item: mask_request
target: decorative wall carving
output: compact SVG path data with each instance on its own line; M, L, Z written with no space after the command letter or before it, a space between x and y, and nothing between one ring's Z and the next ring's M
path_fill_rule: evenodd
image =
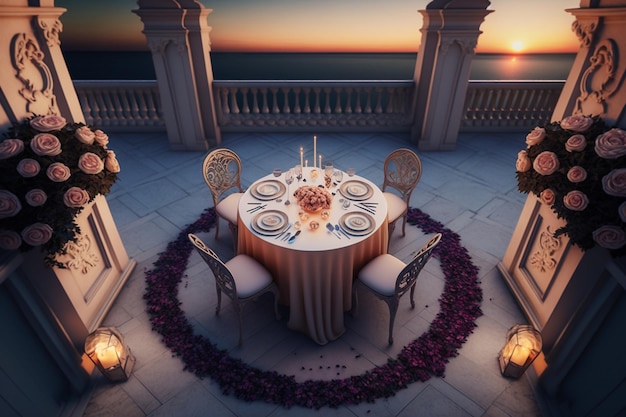
M445 55L448 51L452 45L458 46L462 52L466 55L474 55L476 44L477 46L477 39L475 38L462 39L453 37L450 37L445 39L441 39L440 46L440 52Z
M96 253L94 253L90 236L85 234L80 234L75 242L69 241L66 246L66 254L67 260L65 264L69 269L78 270L83 274L88 274L91 269L98 265L100 259Z
M153 54L160 55L164 55L169 46L173 46L176 47L176 51L181 55L185 54L187 50L186 40L183 38L166 37L164 38L148 38L148 44L149 48Z
M40 49L36 40L28 36L24 33L18 33L12 38L11 47L11 54L12 64L16 71L16 78L21 82L24 87L20 90L20 94L27 101L26 106L26 110L28 113L45 115L58 113L55 96L53 93L53 82L50 69L44 62L44 54Z
M37 18L37 22L42 31L43 34L49 47L57 46L61 44L59 37L59 34L62 32L63 26L59 19L54 19L42 18L41 16Z
M602 115L606 113L609 100L619 89L622 83L624 75L624 69L620 67L617 43L612 39L605 39L599 43L595 49L593 54L589 59L590 65L582 75L580 83L580 96L576 99L575 109L575 113Z
M576 35L580 42L580 46L586 48L590 46L592 42L594 33L598 26L598 22L596 18L596 20L583 22L577 20L572 23L572 30Z
M553 233L550 230L550 226L548 225L545 230L541 232L539 240L539 249L532 254L529 259L530 264L541 272L545 272L550 270L554 270L557 265L557 261L554 256L561 246L561 241L560 237L555 237Z

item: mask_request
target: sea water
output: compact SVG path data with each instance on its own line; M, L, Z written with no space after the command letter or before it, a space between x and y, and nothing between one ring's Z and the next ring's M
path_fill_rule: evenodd
M409 80L413 78L417 54L413 53L240 53L212 52L210 56L215 80ZM566 80L576 54L543 54L521 55L477 54L473 59L470 76L470 80ZM75 80L144 80L155 79L155 73L150 52L146 51L131 52L125 51L103 52L94 52L66 51L64 54L71 77Z

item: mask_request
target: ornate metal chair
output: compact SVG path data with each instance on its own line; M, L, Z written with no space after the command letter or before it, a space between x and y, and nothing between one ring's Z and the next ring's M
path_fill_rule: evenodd
M217 148L208 153L204 159L202 169L204 179L211 192L215 209L218 216L215 234L217 240L219 233L219 217L227 221L232 234L235 250L235 254L237 249L237 213L239 200L243 194L243 189L241 185L241 177L242 165L239 156L231 150L224 148Z
M253 258L243 254L237 255L224 264L216 253L205 245L203 241L195 235L190 233L188 237L198 252L213 272L215 279L218 303L216 309L216 315L219 315L221 307L221 298L222 292L231 299L234 309L238 316L239 330L239 346L241 346L243 338L242 325L242 308L246 302L254 299L267 292L272 292L274 296L274 307L276 319L280 319L278 308L278 299L279 293L270 273L266 268Z
M388 343L393 345L393 329L400 298L410 289L410 296L411 308L415 308L414 295L416 281L421 271L431 256L433 251L440 241L442 237L441 233L437 233L423 246L408 264L389 254L380 255L372 260L361 269L353 287L353 298L354 302L353 311L355 316L358 308L357 283L369 290L378 298L386 302L389 308L390 314Z
M402 148L391 152L386 158L384 164L384 181L382 187L383 194L387 200L388 210L388 214L389 240L395 228L396 221L401 217L403 218L402 229L402 236L405 236L405 228L408 209L412 192L420 180L422 173L422 166L420 158L410 149ZM391 189L395 189L397 193L388 191Z

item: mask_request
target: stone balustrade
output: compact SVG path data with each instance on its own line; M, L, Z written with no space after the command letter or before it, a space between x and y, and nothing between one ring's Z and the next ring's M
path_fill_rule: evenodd
M218 122L222 131L261 130L267 129L278 130L309 130L314 127L316 131L349 130L375 130L396 131L409 129L412 122L411 102L413 91L413 81L397 82L295 81L276 82L272 81L214 81L213 86L217 103Z
M122 80L82 81L78 79L74 84L85 119L86 123L110 131L125 131L130 130L153 131L164 131L165 127L157 84L156 80L142 80L138 81Z
M470 81L466 98L465 112L461 124L460 131L498 130L507 131L527 130L544 121L550 121L555 107L565 82L553 81L508 81L504 82L494 81Z
M413 122L414 81L221 81L213 81L217 119L221 131L311 131L409 131ZM460 131L524 131L550 119L564 83L559 81L470 81L467 91L464 116L461 122ZM164 131L165 127L157 84L154 80L135 81L113 80L109 81L74 81L86 122L109 131Z

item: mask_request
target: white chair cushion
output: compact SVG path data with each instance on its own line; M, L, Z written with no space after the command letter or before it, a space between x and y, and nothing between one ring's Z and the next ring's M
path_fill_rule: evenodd
M392 296L395 292L395 286L397 278L401 271L405 268L406 264L402 261L390 254L383 254L375 258L363 267L358 274L358 279L364 284L380 294L386 296Z
M240 254L225 263L232 275L235 281L239 298L246 298L253 295L270 284L272 281L272 277L270 273L266 268L253 258L244 254Z
M219 216L225 219L234 224L237 224L237 215L239 202L243 194L244 193L233 193L221 200L215 208Z
M388 212L388 221L392 222L401 217L407 208L407 204L400 197L395 194L388 192L384 192L383 194L387 202Z

